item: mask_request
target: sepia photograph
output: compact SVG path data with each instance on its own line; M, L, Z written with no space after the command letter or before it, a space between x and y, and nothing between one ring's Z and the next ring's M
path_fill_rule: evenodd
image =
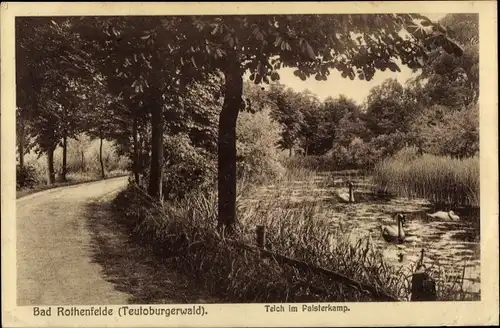
M496 29L487 40L480 37L481 10L441 10L398 3L402 10L371 11L368 3L350 3L368 9L319 12L288 9L285 2L276 13L214 10L162 10L123 14L115 12L89 14L55 11L51 14L9 15L12 41L2 40L2 263L2 288L11 285L10 307L25 309L26 319L1 311L15 325L55 326L62 320L82 320L79 325L95 326L98 321L124 326L147 317L147 326L180 325L207 325L234 326L248 323L230 319L237 309L252 305L252 317L264 316L274 321L255 321L256 326L309 325L293 316L326 316L308 324L332 324L335 317L359 316L382 304L406 304L414 314L419 305L430 311L444 302L463 310L491 306L484 323L498 323L498 169L485 166L485 158L497 162L497 63L485 68L481 48L496 53ZM410 325L416 320L401 315L384 323ZM496 10L496 3L486 1L481 12ZM6 56L12 65L8 79L4 74ZM8 15L10 3L2 6L2 20ZM7 94L5 83L13 84Z

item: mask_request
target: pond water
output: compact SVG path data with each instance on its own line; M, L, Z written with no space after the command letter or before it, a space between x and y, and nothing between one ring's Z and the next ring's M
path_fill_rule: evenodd
M464 277L464 291L474 294L480 293L480 242L479 209L437 208L423 199L410 199L375 195L369 177L349 177L333 173L316 175L314 182L306 184L300 181L295 181L291 183L288 191L278 190L273 186L268 186L260 190L259 195L260 201L280 197L286 197L294 203L313 202L319 206L320 213L327 216L332 224L332 229L342 226L352 232L352 238L356 239L370 236L373 246L380 250L388 262L394 266L399 267L415 263L421 258L421 250L424 249L424 262L426 267L433 266L439 267L445 271L447 276ZM403 244L389 244L381 237L380 225L397 225L393 216L397 213L402 213L406 215L406 223L404 229L407 237ZM354 197L357 203L349 204L343 204L335 201L335 190L344 189L348 178L355 183ZM431 219L427 214L440 210L445 211L452 210L461 217L458 221Z

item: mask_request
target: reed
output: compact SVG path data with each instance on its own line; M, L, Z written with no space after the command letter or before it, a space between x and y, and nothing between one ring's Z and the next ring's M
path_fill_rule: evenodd
M479 156L468 158L458 159L447 156L438 156L427 154L411 156L396 156L382 161L376 165L372 173L375 186L380 191L392 193L402 197L415 198L424 198L435 204L441 204L451 206L479 207L480 176L479 171Z
M350 230L343 226L332 226L330 219L324 216L319 202L299 204L286 204L286 200L282 198L273 201L254 204L250 207L239 208L241 225L245 242L252 243L254 238L254 227L258 225L266 225L268 240L268 247L274 252L346 275L360 282L371 285L397 297L402 300L409 300L411 295L411 278L417 267L417 262L412 262L398 268L394 267L387 263L382 254L374 245L370 236L358 237L354 236ZM478 295L470 294L463 290L464 281L452 276L439 266L432 266L426 270L437 282L438 300L470 300L477 299ZM337 213L335 215L345 216L345 214Z
M129 225L132 234L142 243L148 243L158 252L160 257L171 256L175 258L176 269L198 281L203 288L227 302L297 302L330 301L373 301L371 295L307 271L301 271L287 265L280 265L276 261L262 258L257 254L239 249L220 236L216 228L217 208L217 193L204 193L192 194L181 201L158 204L151 201L145 193L136 187L131 187L119 195L115 202L116 208L120 213L120 221ZM237 210L239 221L231 240L247 244L255 244L255 229L257 225L266 225L268 240L267 248L274 252L341 273L359 281L376 287L403 300L409 299L411 276L414 268L410 265L403 268L394 268L386 263L381 253L372 245L370 237L354 238L344 226L332 226L329 220L323 216L318 202L292 203L292 197L277 197L250 203L245 200L247 193L253 193L255 186L240 180ZM466 297L458 285L443 284L438 291L441 300L458 300ZM287 183L286 179L276 183Z

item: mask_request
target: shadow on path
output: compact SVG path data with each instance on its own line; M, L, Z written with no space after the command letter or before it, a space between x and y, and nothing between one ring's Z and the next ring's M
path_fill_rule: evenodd
M92 262L99 264L102 268L103 279L114 284L116 290L130 295L129 304L158 304L181 303L214 303L218 301L204 293L202 288L176 272L174 268L169 267L169 259L162 260L153 254L152 249L133 241L124 227L118 223L119 218L112 211L109 203L96 203L88 206L88 225L91 235L91 250Z

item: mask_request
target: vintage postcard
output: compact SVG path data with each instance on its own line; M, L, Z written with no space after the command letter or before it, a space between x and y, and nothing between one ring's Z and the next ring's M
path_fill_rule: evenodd
M2 325L6 327L285 327L333 326L337 327L485 325L499 324L497 3L493 1L374 2L92 3L1 3L1 139Z

